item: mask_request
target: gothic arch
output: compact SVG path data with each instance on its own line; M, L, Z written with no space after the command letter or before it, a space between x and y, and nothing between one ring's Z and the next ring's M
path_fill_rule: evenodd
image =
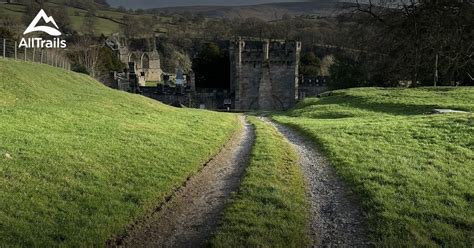
M150 67L150 58L148 54L147 53L143 53L140 60L141 62L141 68L145 69L149 69Z

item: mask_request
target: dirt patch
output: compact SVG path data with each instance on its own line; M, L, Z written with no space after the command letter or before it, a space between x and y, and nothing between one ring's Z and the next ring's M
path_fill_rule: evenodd
M372 246L368 239L368 231L365 219L357 198L348 187L336 174L333 168L318 149L316 149L312 142L293 130L280 124L273 122L266 118L261 118L265 121L275 126L288 140L295 148L299 154L300 158L300 162L304 173L311 205L311 223L310 230L314 247L368 247Z
M253 127L241 116L242 128L230 141L219 154L212 159L198 174L194 176L154 213L142 222L135 225L127 231L127 236L120 239L120 242L108 242L108 246L143 247L157 246L162 247L201 247L206 243L215 229L224 207L232 192L237 192L247 164L255 136Z

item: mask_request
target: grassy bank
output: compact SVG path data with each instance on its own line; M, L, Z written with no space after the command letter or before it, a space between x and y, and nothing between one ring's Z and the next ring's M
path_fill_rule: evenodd
M249 165L247 169L239 191L227 206L219 228L211 241L212 247L303 247L308 245L307 229L308 225L307 206L305 195L303 178L298 163L297 155L289 143L285 141L275 128L255 118L250 118L251 122L256 126L256 138L255 145L252 151Z
M273 116L277 121L295 128L311 138L322 147L336 169L339 175L349 182L362 197L364 207L367 212L373 234L372 238L378 245L399 247L426 246L471 247L474 224L473 200L474 196L474 127L467 114L428 115L433 108L450 108L468 111L474 111L474 88L377 89L369 88L336 91L330 96L319 99L308 99L292 110L284 114Z
M143 97L109 89L87 76L41 65L4 60L0 60L0 238L2 245L23 246L101 246L110 236L123 232L126 226L155 207L174 189L180 185L223 146L239 124L235 115L188 109L176 109Z

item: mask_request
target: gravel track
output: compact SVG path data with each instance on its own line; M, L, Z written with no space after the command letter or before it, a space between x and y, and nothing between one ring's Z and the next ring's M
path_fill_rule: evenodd
M204 246L217 226L220 217L223 211L225 204L230 197L232 192L236 192L240 186L240 182L246 168L255 137L253 126L247 123L244 117L240 117L242 127L219 153L196 175L190 178L188 182L174 194L171 199L150 216L131 227L127 232L127 236L107 242L107 246L118 247L200 247Z
M261 119L275 126L287 139L294 147L299 154L300 158L300 163L304 173L311 205L311 223L310 230L314 247L370 247L372 246L368 239L368 232L365 219L357 198L343 181L339 179L331 165L310 141L291 129L266 118Z

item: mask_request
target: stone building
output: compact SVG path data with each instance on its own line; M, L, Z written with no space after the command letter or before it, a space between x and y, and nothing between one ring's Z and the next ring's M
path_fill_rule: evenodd
M301 75L299 77L299 100L303 100L307 97L316 97L325 92L329 90L328 84L329 80L329 76L321 76L313 77Z
M140 86L145 86L145 82L158 82L162 80L162 73L159 54L156 49L150 52L135 51L128 54L128 59L125 61L121 61L129 65L129 68L134 65L134 70L138 77Z
M249 39L238 38L230 42L230 54L231 70L230 81L232 95L234 96L233 103L233 108L237 110L284 110L294 106L298 97L298 73L299 61L301 50L301 43L296 41Z
M128 45L126 40L123 38L121 38L117 35L113 35L107 39L107 45L113 49L117 54L121 61L123 63L128 66L128 71L133 71L137 74L140 87L141 86L145 86L146 82L158 82L162 81L162 76L163 72L161 68L160 57L158 52L155 47L149 51L135 50L131 50Z

